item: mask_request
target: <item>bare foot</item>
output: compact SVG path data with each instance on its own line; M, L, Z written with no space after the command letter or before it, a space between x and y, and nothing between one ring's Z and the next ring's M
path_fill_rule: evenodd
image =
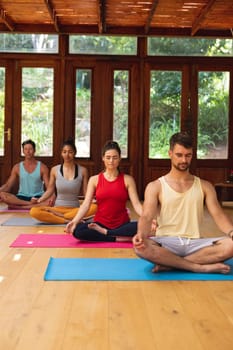
M156 264L153 268L152 271L154 273L165 271L169 271L173 269L170 267L168 267L161 265Z
M213 263L215 264L210 264L200 265L200 270L196 272L211 273L219 273L226 274L230 272L230 266L223 263Z
M107 229L104 228L95 223L90 223L89 225L88 223L88 228L95 230L102 234L107 235Z
M193 272L206 273L219 273L226 274L230 272L230 266L227 265L223 263L215 263L213 264L197 265L197 266ZM151 271L155 273L165 271L169 271L173 269L172 267L168 267L163 265L156 264Z

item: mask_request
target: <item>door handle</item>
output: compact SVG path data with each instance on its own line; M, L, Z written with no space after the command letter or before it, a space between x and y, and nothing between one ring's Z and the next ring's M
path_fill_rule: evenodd
M11 141L11 128L8 128L7 131L4 131L5 134L7 134L7 141Z

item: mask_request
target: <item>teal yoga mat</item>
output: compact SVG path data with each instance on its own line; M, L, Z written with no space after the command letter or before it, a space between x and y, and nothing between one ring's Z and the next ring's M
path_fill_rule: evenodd
M211 281L226 281L233 280L233 259L228 260L227 263L231 265L231 271L229 274L225 275L218 273L205 274L203 273L195 273L186 271L174 270L165 272L153 273L151 271L153 264L142 259L136 258L55 258L51 257L48 264L44 277L44 280L49 281L72 281L76 280L85 281L96 281L98 280L107 281L176 281L180 280L187 281L202 281L206 280Z

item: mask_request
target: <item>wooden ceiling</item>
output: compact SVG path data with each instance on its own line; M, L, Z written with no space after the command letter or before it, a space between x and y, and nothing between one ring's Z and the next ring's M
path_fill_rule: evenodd
M55 33L62 34L69 33L113 35L135 35L140 36L149 35L208 36L233 37L233 0L122 0L0 0L0 32L11 33Z

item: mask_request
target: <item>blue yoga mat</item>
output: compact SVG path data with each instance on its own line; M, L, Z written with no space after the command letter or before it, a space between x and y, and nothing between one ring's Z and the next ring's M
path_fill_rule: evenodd
M95 281L99 280L106 281L147 281L151 280L160 281L175 281L179 280L190 281L206 280L217 281L226 281L233 280L233 259L227 261L227 263L231 265L231 271L229 274L225 275L218 273L207 274L176 270L153 273L151 271L153 264L142 259L136 258L55 258L51 257L50 259L45 273L44 280L49 281L72 281L76 280L85 281Z

